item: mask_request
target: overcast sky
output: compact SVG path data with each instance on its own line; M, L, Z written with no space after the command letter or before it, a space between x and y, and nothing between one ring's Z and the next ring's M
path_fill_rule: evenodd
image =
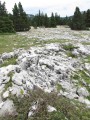
M67 15L68 16L73 15L74 12L77 5L79 7L81 11L83 11L89 9L90 9L90 0L1 0L2 2L5 1L7 10L11 13L12 11L12 9L15 3L18 3L20 1L24 9L27 14L37 14L39 10L43 11L43 12L48 14L49 16L51 13L52 12L56 13L56 12L62 16L62 17Z

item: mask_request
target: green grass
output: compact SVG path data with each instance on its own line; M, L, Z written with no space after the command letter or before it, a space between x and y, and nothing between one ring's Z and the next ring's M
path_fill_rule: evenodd
M27 49L30 48L32 46L36 46L41 45L42 46L46 44L55 43L63 43L68 42L71 40L59 39L55 39L49 40L43 41L45 40L42 41L37 38L29 38L26 36L24 36L16 34L12 34L6 33L8 34L0 34L0 54L4 53L5 52L10 52L14 50L12 49L23 48Z
M8 88L11 87L12 87L12 80L13 72L9 72L8 75L8 77L10 77L9 81L5 84L3 92L1 94L1 96L3 99L3 101L7 99L2 97L4 96L3 95L4 92L7 91ZM1 119L0 118L0 120L1 120Z
M88 86L90 83L90 76L88 75L88 71L86 70L81 70L77 71L74 75L71 75L71 81L72 79L77 80L77 82L76 86L79 87L77 86L81 87L79 86L84 87L85 86L89 93L90 93L90 87ZM86 84L84 86L82 79L83 80L84 80ZM90 100L90 96L89 96L85 98L89 99L87 100Z
M0 67L4 67L10 65L14 65L18 62L16 62L16 58L9 58L11 59L4 60L4 61L0 66Z
M36 44L36 39L30 39L24 36L23 36L16 34L8 34L4 35L0 35L0 53L9 52L13 51L13 49L21 48L25 48L26 49L30 47L31 47L31 46L33 43L34 41Z
M80 76L76 74L73 75L75 76L72 76L73 79L78 80L80 79Z
M7 75L11 78L10 79L5 85L4 90L5 91L10 87L12 87L12 80L13 72L11 72Z
M90 75L89 77L87 73L86 75L87 71L83 70L80 70L79 73L81 77L87 84L87 85L90 84Z
M58 92L63 89L61 85L58 83L56 86Z
M88 63L90 63L90 55L86 56L88 57L85 57L84 61Z
M68 120L66 119L71 120L89 120L90 116L90 109L86 108L85 105L82 104L73 100L73 101L70 100L62 96L58 96L57 93L54 92L50 93L45 93L41 90L39 89L35 89L37 90L31 91L30 90L29 94L24 96L25 97L20 97L18 98L14 95L13 97L11 94L10 99L13 100L15 106L18 113L16 116L7 115L3 117L0 118L0 120ZM28 118L28 114L31 106L32 106L32 103L37 101L38 99L38 108L34 114L31 118ZM57 110L57 111L50 113L47 112L47 106L50 105L56 108Z
M68 57L76 58L78 57L71 52L72 51L67 51L66 53Z
M90 45L90 42L82 42L83 45Z
M64 45L63 44L63 49L70 51L74 50L75 46L73 46L73 45L69 43L70 44Z
M71 76L71 81L72 79L77 80L78 84L77 82L77 86L79 86L83 87L84 86L83 81L84 80L86 84L86 86L85 86L90 93L90 89L88 85L90 84L90 76L88 75L88 71L84 70L77 70L79 71L75 71L77 72L72 75Z
M51 40L48 40L44 41L46 40L40 41L43 43L41 44L45 44L56 43L63 43L70 42L70 40L64 39L49 39Z

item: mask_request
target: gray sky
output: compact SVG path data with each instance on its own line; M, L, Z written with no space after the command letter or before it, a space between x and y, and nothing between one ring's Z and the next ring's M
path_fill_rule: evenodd
M39 9L45 13L47 13L49 16L51 13L52 12L56 13L56 12L62 16L62 17L67 15L68 16L73 15L74 12L77 5L79 7L81 11L83 11L89 9L90 9L90 0L1 0L2 2L5 1L6 3L6 7L7 9L11 14L12 10L12 9L15 3L18 3L19 1L21 2L24 9L26 13L30 14L34 14L38 13Z

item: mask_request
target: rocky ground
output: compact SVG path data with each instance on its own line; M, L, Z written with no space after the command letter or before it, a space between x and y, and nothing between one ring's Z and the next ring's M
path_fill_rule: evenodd
M53 93L57 93L57 96L65 96L63 97L68 98L72 101L74 100L81 103L85 104L85 105L89 110L90 106L90 44L90 31L72 31L68 28L63 27L59 27L57 28L47 28L49 29L44 28L32 29L28 32L22 33L18 33L18 34L26 36L29 38L33 38L37 39L37 42L42 43L42 41L46 41L58 39L59 40L63 40L64 38L65 42L58 42L47 44L47 41L44 47L41 43L40 45L36 47L31 47L27 50L21 48L9 53L4 53L0 55L0 116L4 116L8 114L11 115L16 115L18 114L16 108L15 103L12 98L12 96L16 96L17 98L21 98L25 97L28 93L28 91L34 91L38 89L39 89L49 94L55 92ZM28 118L32 117L34 113L37 108L38 100L33 102L28 112ZM50 112L57 111L57 108L48 104L47 107L47 111ZM70 120L68 117L67 118L68 120ZM66 118L62 118L65 120ZM22 119L25 120L27 119ZM45 119L40 119L43 120ZM85 120L87 119L82 119Z

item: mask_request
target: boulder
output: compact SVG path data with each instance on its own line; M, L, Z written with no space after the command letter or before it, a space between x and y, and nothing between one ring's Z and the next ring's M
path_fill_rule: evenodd
M85 69L89 71L90 71L90 63L85 63Z
M78 53L77 49L74 49L72 52L72 54L76 56L76 57L79 56L79 51Z
M47 110L48 112L52 112L57 111L56 108L52 107L53 106L48 105Z
M12 52L8 53L3 53L1 57L3 60L9 59L13 57L14 57L14 53Z
M77 93L80 97L81 96L85 97L89 96L89 93L85 87L80 87L82 88L78 88Z
M3 98L5 98L9 97L9 91L7 91L3 93Z
M15 107L14 106L13 101L12 101L8 99L4 102L0 103L0 116L11 115L15 115L16 113Z

